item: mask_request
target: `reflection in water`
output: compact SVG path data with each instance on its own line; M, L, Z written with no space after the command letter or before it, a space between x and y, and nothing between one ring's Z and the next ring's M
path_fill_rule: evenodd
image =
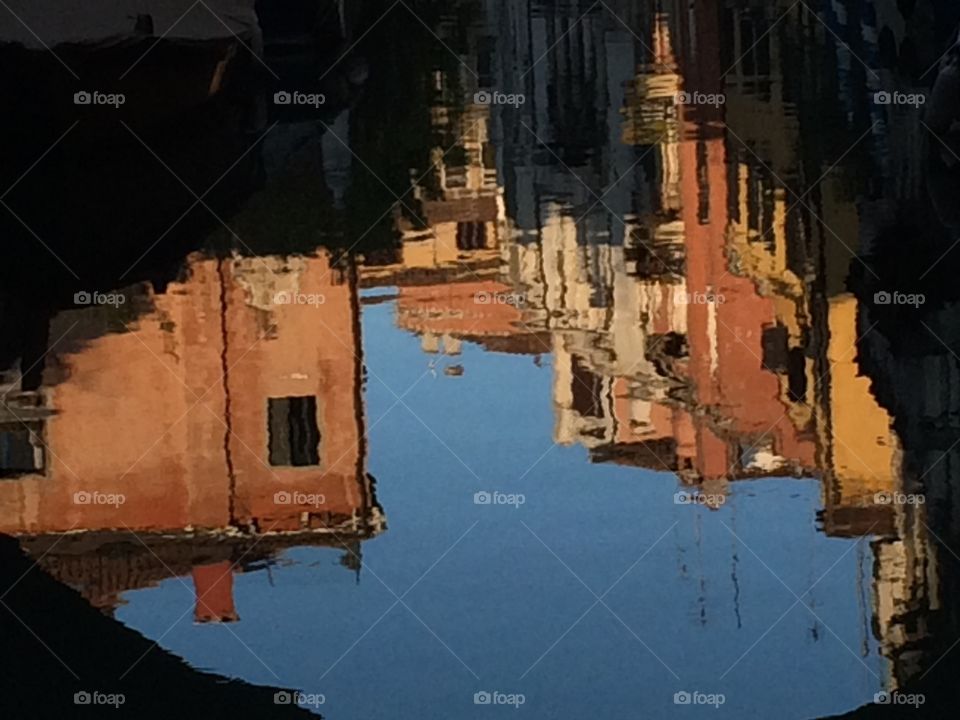
M926 692L929 709L942 702L956 635L956 443L959 413L956 294L948 251L957 239L950 137L930 137L917 108L875 102L877 92L930 92L930 74L960 16L940 2L769 3L583 3L514 2L397 9L389 29L374 8L325 2L320 26L350 52L318 81L306 80L341 56L319 57L283 13L263 10L243 48L219 38L191 68L208 97L178 100L197 131L172 137L150 113L122 115L131 125L98 171L73 165L86 139L114 131L99 123L64 141L49 168L15 183L6 215L14 261L30 263L52 292L34 303L25 301L25 279L11 276L0 302L3 336L0 424L0 532L14 535L42 568L107 613L153 607L138 589L165 592L164 580L191 575L197 623L257 621L234 602L240 573L275 568L291 547L339 548L339 562L361 575L361 542L386 530L367 465L382 452L367 437L405 396L395 392L371 423L365 408L380 378L369 355L399 359L405 336L416 335L433 378L539 416L490 372L506 353L549 370L554 444L586 450L588 462L674 475L717 513L695 509L694 550L677 540L681 580L698 576L697 623L722 613L700 553L718 522L731 534L730 572L737 636L732 661L772 629L750 617L767 592L740 583L741 563L764 556L763 547L736 542L747 532L726 501L772 490L780 513L797 512L779 478L814 478L820 486L816 531L854 553L857 576L846 584L857 613L818 608L818 572L807 580L812 642L837 640L833 662L852 662L848 685L880 670L855 699L806 700L795 716L851 710L881 689ZM197 194L176 197L156 175L112 200L102 234L77 235L101 210L79 203L59 217L42 213L48 197L65 188L125 184L118 168L134 148L147 173L164 173L152 156L175 157L194 139L204 162L171 161ZM449 435L471 437L495 454L525 434L520 417L511 428L438 427L417 418L457 459L469 483L481 478L446 444ZM271 107L274 81L318 84L330 100L315 118ZM382 541L419 529L423 518L452 512L442 487ZM123 304L79 307L75 292L120 292ZM434 475L439 461L425 449L417 467L390 468L394 475ZM211 206L193 201L239 155ZM882 293L923 294L920 307L885 303ZM807 642L776 635L781 654L803 653ZM182 226L159 246L153 241L185 209ZM536 455L509 470L521 480L540 463ZM551 641L545 637L521 650L535 658ZM487 101L494 93L525 98L518 105ZM456 611L468 614L471 598L454 594ZM393 329L375 323L388 302ZM22 154L25 168L50 142ZM300 42L305 58L281 51ZM605 503L628 501L604 489ZM162 51L187 60L175 43ZM777 544L775 524L761 541ZM664 603L686 601L670 589Z
M114 605L117 592L155 581L175 571L163 558L168 551L175 567L191 567L182 542L200 530L219 546L214 553L236 561L240 547L248 563L282 546L314 542L338 545L382 531L383 521L365 466L356 285L352 268L331 265L329 254L306 258L189 258L183 281L171 283L163 294L152 294L148 288L127 289L125 300L143 311L123 323L124 306L64 311L51 322L50 335L59 339L55 361L48 361L41 389L22 392L14 375L5 389L8 418L2 425L6 473L17 481L2 484L3 532L31 536L28 547L47 549L46 535L68 531L122 530L163 534L137 552L149 565L117 586L114 572L126 575L125 568L98 568L91 578L86 558L99 549L84 536L74 557L68 540L43 556L56 577L80 586L96 605ZM277 304L276 299L309 297L322 298L328 318L321 324L298 304ZM221 563L193 567L198 594ZM229 596L224 596L224 618L234 614ZM251 546L252 534L265 533L270 539Z

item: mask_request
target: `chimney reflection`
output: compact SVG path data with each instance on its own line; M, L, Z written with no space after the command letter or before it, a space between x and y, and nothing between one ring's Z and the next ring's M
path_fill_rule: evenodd
M213 564L195 566L191 572L196 595L194 615L195 622L201 623L216 622L236 622L239 618L234 605L232 563L225 561Z

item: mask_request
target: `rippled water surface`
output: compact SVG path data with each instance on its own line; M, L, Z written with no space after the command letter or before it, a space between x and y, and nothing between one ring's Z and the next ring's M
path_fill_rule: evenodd
M838 2L422 2L184 3L156 0L122 16L107 2L51 15L28 3L0 4L1 90L16 101L5 113L0 191L0 524L6 701L11 717L181 717L478 718L500 713L536 718L947 717L957 661L957 446L960 442L960 295L957 291L960 53L952 48L960 12L946 3L845 0Z

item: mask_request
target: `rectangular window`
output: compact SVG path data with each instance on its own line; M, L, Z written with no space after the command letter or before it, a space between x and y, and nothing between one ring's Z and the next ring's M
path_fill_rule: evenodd
M572 373L573 377L571 387L573 399L573 407L581 416L599 418L604 418L603 403L603 382L601 378L593 373L586 367L582 363L578 357L573 356Z
M487 244L486 235L486 225L481 222L459 222L457 226L456 243L458 250L473 250L485 248Z
M317 402L315 396L268 398L269 461L271 466L315 466L320 464L319 455L320 432L317 420Z
M0 426L0 477L16 477L20 475L35 473L44 471L44 453L42 444L34 434L39 428L29 428L19 424L15 426Z
M782 325L777 325L762 329L762 365L764 369L777 373L784 373L788 371L789 365L789 336L788 329Z

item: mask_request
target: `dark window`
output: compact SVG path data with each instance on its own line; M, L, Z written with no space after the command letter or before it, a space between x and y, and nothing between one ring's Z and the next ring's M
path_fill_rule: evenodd
M748 49L742 58L741 65L743 74L748 77L757 76L764 77L770 74L770 42L769 35L773 29L760 18L748 14L741 17L741 29L742 45Z
M486 227L484 223L480 222L461 222L457 224L456 242L458 250L471 250L482 249L486 247Z
M762 182L758 172L754 166L750 166L747 179L746 194L747 228L758 233L761 231L762 215L762 209L760 200L762 191Z
M763 360L762 362L764 369L777 373L787 372L789 367L789 340L788 329L784 326L779 325L763 329L762 340Z
M697 168L698 192L698 223L702 226L710 223L710 194L709 171L709 161L706 143L701 140L697 144L696 148Z
M4 427L0 426L0 477L14 477L25 474L44 471L44 455L42 447L38 439L34 437L32 429L19 425Z
M477 64L478 84L481 88L488 89L492 89L496 81L495 72L495 64L494 59L497 51L496 44L497 38L490 36L482 36L477 39Z
M268 398L269 435L269 461L272 466L312 466L319 465L319 451L320 433L317 421L317 402L314 396L298 397Z
M583 365L578 357L574 356L572 370L573 377L571 389L573 398L573 408L582 416L586 417L603 418L603 392L602 379L593 373Z
M807 390L806 357L802 348L790 348L788 358L788 369L789 395L791 399L796 402L805 402L806 398Z
M485 142L482 147L482 161L485 168L496 168L497 162L496 152L497 150L496 145L490 142Z

